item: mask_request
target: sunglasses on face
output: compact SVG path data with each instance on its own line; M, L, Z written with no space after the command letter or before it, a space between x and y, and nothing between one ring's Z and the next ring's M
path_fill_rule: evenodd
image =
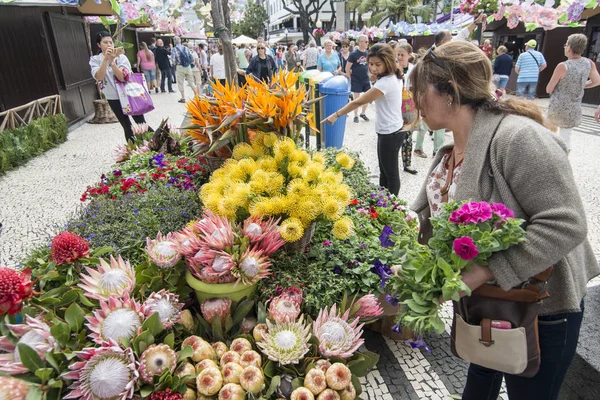
M263 47L260 47L256 49L260 50L265 50L265 48Z
M447 69L445 64L443 60L442 60L434 54L435 46L434 44L433 46L429 48L425 54L424 58L425 58L429 56L434 63L438 66L443 69Z

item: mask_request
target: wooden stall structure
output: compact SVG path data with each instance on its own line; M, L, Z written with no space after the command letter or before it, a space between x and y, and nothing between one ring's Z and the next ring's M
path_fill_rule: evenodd
M588 49L584 55L596 63L596 67L600 70L600 8L585 10L581 18L587 18L587 24L584 32L588 38ZM600 87L590 89L586 90L583 99L583 104L600 105Z
M62 109L71 124L77 123L93 112L93 100L97 97L97 93L94 80L91 75L88 62L90 53L84 20L76 7L67 7L47 1L35 3L20 0L13 3L0 5L0 46L4 54L0 60L0 113L48 96L59 95Z

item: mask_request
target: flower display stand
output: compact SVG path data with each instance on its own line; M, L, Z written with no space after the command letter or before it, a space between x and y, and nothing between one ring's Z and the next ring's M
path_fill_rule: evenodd
M190 287L194 290L200 303L205 300L211 298L228 298L234 301L238 301L245 297L251 297L256 291L258 284L249 285L230 283L215 284L203 282L193 276L190 272L186 272L186 281Z
M402 332L399 334L392 330L392 328L395 324L394 319L399 310L400 305L396 306L393 306L388 303L385 298L385 294L380 294L379 299L383 309L383 314L382 318L364 327L379 333L395 341L402 341L414 338L413 337L413 331L406 327L402 327Z
M299 251L303 251L310 243L315 233L316 228L316 224L314 221L309 227L305 229L303 236L298 240L294 242L289 242L284 245L284 249L288 254Z

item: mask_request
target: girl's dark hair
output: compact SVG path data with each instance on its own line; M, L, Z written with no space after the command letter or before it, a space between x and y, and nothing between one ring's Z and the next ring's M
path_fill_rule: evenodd
M98 55L101 51L100 48L100 44L105 37L111 37L112 39L112 35L109 32L105 31L101 31L96 35L96 39L97 49Z
M398 79L402 79L402 71L397 67L395 50L388 44L379 43L372 46L369 51L367 56L367 60L373 57L377 57L381 59L383 63L385 68L384 72L379 78L393 74L395 74Z

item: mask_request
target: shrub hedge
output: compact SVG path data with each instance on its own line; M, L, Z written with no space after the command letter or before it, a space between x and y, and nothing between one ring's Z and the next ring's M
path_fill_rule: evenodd
M67 137L67 118L62 114L40 118L32 121L29 125L14 129L0 132L0 175L16 167L26 163L26 162L65 141Z

